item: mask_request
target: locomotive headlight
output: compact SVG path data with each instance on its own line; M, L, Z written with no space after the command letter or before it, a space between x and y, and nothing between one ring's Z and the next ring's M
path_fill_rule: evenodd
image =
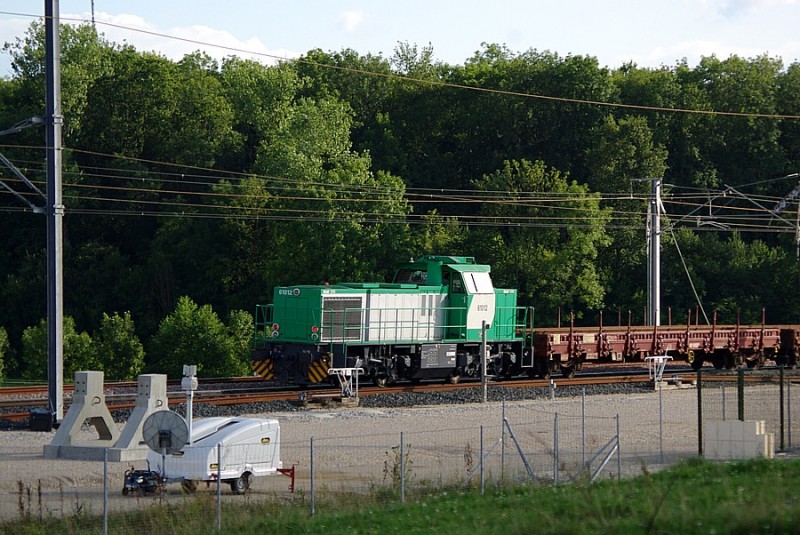
M271 327L272 331L278 331L280 328L279 324L275 323L273 323Z
M311 339L315 341L319 339L319 328L316 326L312 326L311 329Z

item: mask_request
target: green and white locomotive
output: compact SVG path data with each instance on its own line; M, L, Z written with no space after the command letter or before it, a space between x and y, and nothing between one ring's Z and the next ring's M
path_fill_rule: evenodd
M445 379L454 383L462 377L481 377L480 348L485 340L487 356L487 375L509 377L526 372L533 376L533 360L528 333L532 331L532 311L517 306L517 290L494 288L490 274L490 266L476 263L473 257L426 256L399 266L392 283L347 283L275 287L273 304L257 306L254 362L252 367L262 377L290 384L313 384L327 379L330 368L360 368L378 385L384 386L398 380Z

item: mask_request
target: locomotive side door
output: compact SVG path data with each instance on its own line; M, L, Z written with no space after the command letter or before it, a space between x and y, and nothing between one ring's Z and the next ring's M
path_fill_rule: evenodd
M449 274L449 282L448 301L446 318L446 333L445 337L448 339L464 339L466 336L466 326L468 303L468 297L461 274L455 271Z

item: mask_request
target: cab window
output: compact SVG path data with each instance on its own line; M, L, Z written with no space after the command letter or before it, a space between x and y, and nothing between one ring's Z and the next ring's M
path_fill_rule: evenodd
M464 293L464 289L462 281L459 276L454 276L451 282L451 293Z

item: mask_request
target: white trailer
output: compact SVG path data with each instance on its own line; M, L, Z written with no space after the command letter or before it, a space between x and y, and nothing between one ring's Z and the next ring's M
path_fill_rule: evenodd
M196 490L198 483L204 481L208 483L219 480L229 484L234 494L244 494L249 488L252 477L283 473L280 457L280 430L278 421L274 419L216 417L194 421L191 428L191 436L188 444L172 454L154 451L148 451L148 464L156 467L166 481L181 481L182 487L189 492Z

